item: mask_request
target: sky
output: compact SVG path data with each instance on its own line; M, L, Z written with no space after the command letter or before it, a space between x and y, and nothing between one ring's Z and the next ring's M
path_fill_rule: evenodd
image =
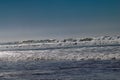
M100 35L119 35L120 33L120 0L0 0L0 40L1 42L6 41L26 40L30 39L31 40L38 39L57 38L77 37L85 36Z

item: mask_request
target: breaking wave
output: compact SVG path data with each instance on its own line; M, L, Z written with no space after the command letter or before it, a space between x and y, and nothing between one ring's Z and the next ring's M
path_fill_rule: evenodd
M120 36L114 37L106 36L104 36L102 37L78 39L65 39L61 41L59 40L45 40L35 41L33 40L20 42L6 43L0 43L0 61L22 61L44 60L84 60L95 59L103 60L116 59L120 59Z
M116 47L110 46L112 47L108 46L110 47L89 47L77 48L63 49L47 50L36 50L20 51L0 51L0 61L24 61L39 60L87 60L92 59L103 60L116 59L120 59L120 47L118 46L114 46Z

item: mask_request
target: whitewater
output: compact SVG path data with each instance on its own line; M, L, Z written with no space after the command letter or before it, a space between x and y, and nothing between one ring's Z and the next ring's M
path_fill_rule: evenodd
M32 40L15 42L4 43L0 43L0 80L118 80L120 79L119 74L120 76L120 37L118 36L110 37L112 36L101 36L103 37L85 38L80 39L78 38L76 39L70 38L71 39L57 40L50 39L39 41Z

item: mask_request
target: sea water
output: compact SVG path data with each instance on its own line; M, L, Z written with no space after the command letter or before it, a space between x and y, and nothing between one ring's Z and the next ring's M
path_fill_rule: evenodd
M120 80L120 47L118 46L107 46L103 47L89 47L77 48L63 49L45 50L36 50L14 51L0 51L0 80Z

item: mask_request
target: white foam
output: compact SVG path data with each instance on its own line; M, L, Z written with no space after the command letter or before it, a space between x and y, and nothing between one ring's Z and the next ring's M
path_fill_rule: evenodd
M104 36L102 37L97 37L92 39L94 40L90 41L78 41L81 39L76 39L76 42L69 41L65 42L60 41L56 42L44 43L24 43L16 44L8 45L10 44L0 45L0 60L3 61L9 61L28 60L43 60L41 59L48 60L80 60L85 59L83 60L92 59L100 59L104 60L109 59L120 59L120 41L120 37L118 36L116 37ZM88 47L78 48L79 49L75 48L67 49L62 49L65 47L74 47L76 46L90 46ZM54 49L52 50L46 48L50 48L61 48L59 47L64 47L60 49ZM103 45L119 45L119 46L106 46L106 47ZM42 49L40 48L44 49L43 48L47 50L34 50L37 49ZM22 50L22 49L27 51L18 51L18 49ZM97 46L102 45L105 47L99 47ZM91 46L95 46L94 47L90 47ZM76 43L78 44L75 44Z
M117 48L113 47L94 47L90 48L86 48L70 49L64 49L48 50L35 50L31 51L33 50L29 51L1 51L0 54L0 60L3 61L18 61L21 60L19 61L23 60L21 61L36 60L81 60L96 59L106 60L111 59L120 59L120 47L115 47Z
M57 40L54 42L52 42L40 43L41 42L35 43L30 42L32 43L21 43L19 42L18 44L14 44L10 45L11 44L0 45L0 50L13 49L32 49L45 48L49 48L54 47L54 48L58 47L62 47L77 46L88 46L103 45L114 45L119 44L120 46L120 36L116 36L112 37L108 36L104 36L100 37L91 38L93 39L90 41L80 41L80 39L76 39L75 38L76 42L70 41L63 42L62 40Z

